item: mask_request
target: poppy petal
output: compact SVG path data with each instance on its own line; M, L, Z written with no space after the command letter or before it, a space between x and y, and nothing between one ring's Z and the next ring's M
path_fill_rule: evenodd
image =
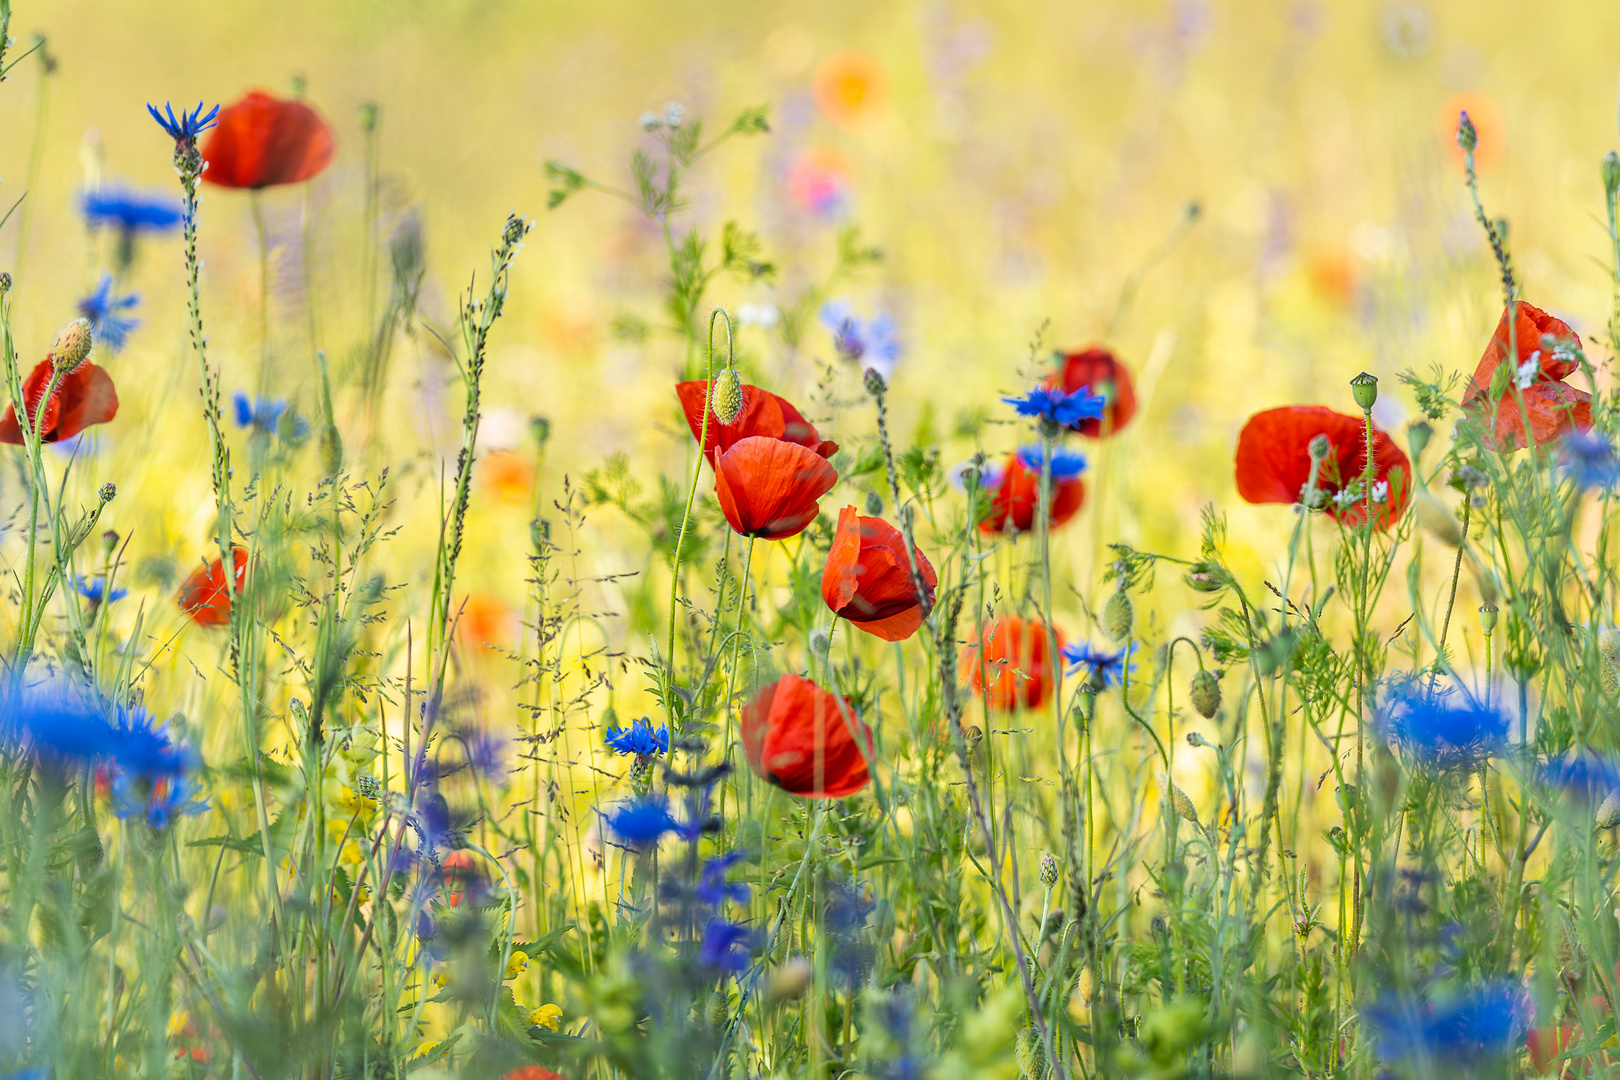
M823 598L830 609L838 613L849 604L856 594L861 550L861 533L858 513L855 507L847 506L840 511L834 539L822 574L821 589Z
M1079 352L1064 355L1062 369L1047 380L1047 385L1070 393L1088 386L1092 393L1108 398L1103 417L1078 422L1070 428L1088 438L1099 438L1116 433L1127 425L1136 412L1136 396L1129 371L1110 350L1095 344Z
M751 437L740 440L716 459L717 496L728 522L740 534L775 540L799 534L814 520L819 510L818 500L836 484L838 474L826 460L804 446L764 437Z
M760 777L790 793L804 797L821 798L845 797L864 787L870 778L865 748L871 745L871 733L849 704L798 675L786 675L761 691L741 712L740 729L750 767Z
M320 173L332 159L334 145L331 131L315 110L302 102L285 100L255 90L222 111L201 153L208 166L202 179L219 186L251 189L302 182Z
M1579 337L1567 323L1530 304L1520 301L1516 305L1511 343L1507 310L1504 311L1475 371L1462 402L1465 408L1489 393L1496 372L1513 351L1513 366L1515 370L1539 352L1540 381L1564 380L1579 364L1571 358L1561 358L1542 348L1541 339L1549 335L1558 340L1571 342L1577 350L1581 345Z
M804 446L828 459L839 448L837 443L820 439L816 430L790 402L759 387L743 384L741 388L742 404L737 418L730 424L722 424L711 408L704 454L712 456L717 449L721 454L743 438L762 436ZM693 437L697 439L702 428L703 412L707 381L697 380L677 383L677 393Z
M105 369L86 362L63 377L58 389L60 408L54 431L50 433L47 442L71 438L89 426L109 422L117 415L119 401L113 381Z

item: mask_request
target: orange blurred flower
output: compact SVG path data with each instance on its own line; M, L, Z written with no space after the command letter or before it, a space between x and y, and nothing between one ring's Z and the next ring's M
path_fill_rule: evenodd
M516 637L519 621L516 613L496 594L480 592L468 595L461 606L458 631L465 644L504 647Z
M833 214L842 209L849 193L849 162L838 151L822 146L812 146L795 158L787 170L787 190L795 205L816 214Z
M840 51L824 57L815 70L813 84L815 98L824 115L835 124L845 127L853 127L868 119L882 104L886 96L886 84L881 70L871 57L857 51Z
M483 481L497 501L511 505L525 504L532 492L535 474L535 463L526 455L518 452L502 450L490 453L485 456L482 467Z

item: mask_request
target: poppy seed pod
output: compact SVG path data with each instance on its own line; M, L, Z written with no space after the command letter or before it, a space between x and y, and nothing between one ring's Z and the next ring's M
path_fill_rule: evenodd
M711 406L714 414L724 426L735 423L742 410L742 395L740 379L733 368L726 367L714 381L711 398Z
M1594 824L1601 829L1608 829L1620 824L1620 787L1609 792L1594 813Z
M1486 635L1490 635L1494 630L1499 617L1499 609L1494 603L1484 603L1479 608L1479 619L1482 629Z
M1133 628L1134 618L1133 606L1128 593L1120 588L1109 600L1105 606L1101 622L1102 629L1109 637L1118 642L1123 642L1129 639Z
M1428 422L1419 420L1409 425L1407 430L1409 445L1414 460L1420 459L1432 436L1434 428Z
M1200 715L1207 719L1213 718L1221 705L1221 691L1217 679L1209 670L1201 668L1193 677L1190 692L1190 697L1194 707Z
M72 372L89 356L93 343L92 327L88 319L78 318L68 323L59 333L50 355L55 368L64 373Z
M1369 411L1377 401L1378 393L1378 377L1364 371L1352 379L1350 383L1354 399L1358 407L1365 412Z

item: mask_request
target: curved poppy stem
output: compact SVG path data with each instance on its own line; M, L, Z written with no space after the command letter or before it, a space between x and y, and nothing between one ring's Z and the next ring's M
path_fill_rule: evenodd
M258 247L260 283L259 298L259 325L261 341L260 361L255 399L263 399L269 396L270 345L268 312L269 306L269 266L267 230L265 224L260 193L259 189L252 189L249 195Z
M743 637L742 625L749 597L749 588L751 577L751 569L756 537L750 536L744 555L744 571L737 599L737 612L733 631L731 635L732 657L725 700L726 716L723 745L728 753L732 742L732 725L734 717L733 701L741 642Z
M710 414L712 410L714 335L716 319L723 318L727 333L728 367L734 356L734 344L731 318L722 307L711 312L708 335L707 367L703 410L698 442L699 454L689 484L681 526L678 532L672 564L664 691L664 706L672 737L679 733L674 730L676 717L672 698L675 682L675 631L679 601L680 572L685 538L690 525L695 496L706 452Z

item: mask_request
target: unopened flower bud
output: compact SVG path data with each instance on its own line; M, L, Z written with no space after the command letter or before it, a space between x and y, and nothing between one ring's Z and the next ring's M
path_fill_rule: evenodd
M766 984L766 1000L777 1002L795 1000L803 993L814 977L814 968L805 958L798 956L790 958L777 967L772 973Z
M1105 606L1101 621L1101 627L1108 636L1117 642L1123 642L1129 639L1133 628L1134 618L1133 606L1128 593L1121 589L1114 593Z
M74 371L86 358L92 349L93 339L91 324L88 319L78 318L63 326L50 353L53 367L65 374Z
M1492 227L1499 242L1505 244L1507 243L1509 232L1509 224L1506 218L1497 218L1492 223Z
M1459 113L1459 120L1456 132L1456 142L1460 149L1470 153L1476 149L1478 140L1476 130L1466 111Z
M536 415L530 418L529 425L530 434L537 447L543 449L548 442L551 432L551 424L548 418Z
M827 631L820 629L815 629L809 637L809 649L815 656L824 656L830 651L830 637Z
M1378 398L1378 380L1376 376L1366 372L1362 372L1352 379L1350 383L1355 403L1365 412L1370 411Z
M0 296L7 293L12 289L13 280L9 272L0 272Z
M1606 193L1613 197L1620 189L1620 155L1611 150L1605 157L1602 164L1602 177Z
M1189 745L1195 748L1201 748L1212 745L1199 733L1195 731L1187 733L1186 740Z
M362 131L369 134L376 129L380 114L380 108L376 103L368 102L360 104L359 111L359 120Z
M502 238L504 243L508 245L516 244L525 234L528 230L528 225L522 218L514 214L509 216L503 228Z
M1206 669L1201 668L1193 677L1190 690L1190 698L1194 707L1200 715L1208 719L1214 717L1221 704L1221 692L1219 683L1213 673Z
M1018 1032L1015 1044L1015 1060L1021 1077L1025 1080L1044 1080L1047 1070L1046 1054L1044 1044L1040 1035L1033 1027L1026 1027Z
M103 504L109 503L115 499L117 491L115 483L108 482L101 485L98 494L100 502Z
M874 397L880 396L886 388L886 382L880 372L875 368L867 368L864 374L864 384L868 394Z
M1323 433L1319 433L1311 439L1308 445L1308 452L1313 461L1320 462L1328 456L1332 448L1329 438Z
M1499 615L1498 607L1493 603L1485 603L1480 606L1478 612L1480 625L1486 635L1492 634L1497 623Z
M717 1034L725 1030L730 1018L729 1007L729 998L725 992L717 990L711 994L705 1010L705 1020L711 1031Z
M716 417L725 425L733 424L740 414L743 406L740 379L734 369L727 366L714 381L711 393L711 407Z
M1196 809L1190 797L1183 789L1171 782L1169 785L1172 805L1177 816L1195 825L1199 824Z
M1420 458L1427 446L1433 434L1433 428L1428 422L1420 420L1409 425L1407 431L1409 443L1414 461Z
M1039 879L1044 888L1050 889L1054 887L1059 879L1059 868L1056 858L1050 853L1043 853L1040 863L1039 874Z
M332 476L341 470L344 458L343 446L340 432L335 424L323 424L319 442L319 450L321 462L325 475Z
M875 492L868 492L865 499L865 509L868 516L876 517L881 516L883 508L883 502L881 497Z
M116 531L108 530L103 532L101 539L104 552L109 555L116 549L120 539L119 535Z
M1596 810L1594 816L1594 822L1598 828L1607 829L1620 824L1620 787L1609 793Z

